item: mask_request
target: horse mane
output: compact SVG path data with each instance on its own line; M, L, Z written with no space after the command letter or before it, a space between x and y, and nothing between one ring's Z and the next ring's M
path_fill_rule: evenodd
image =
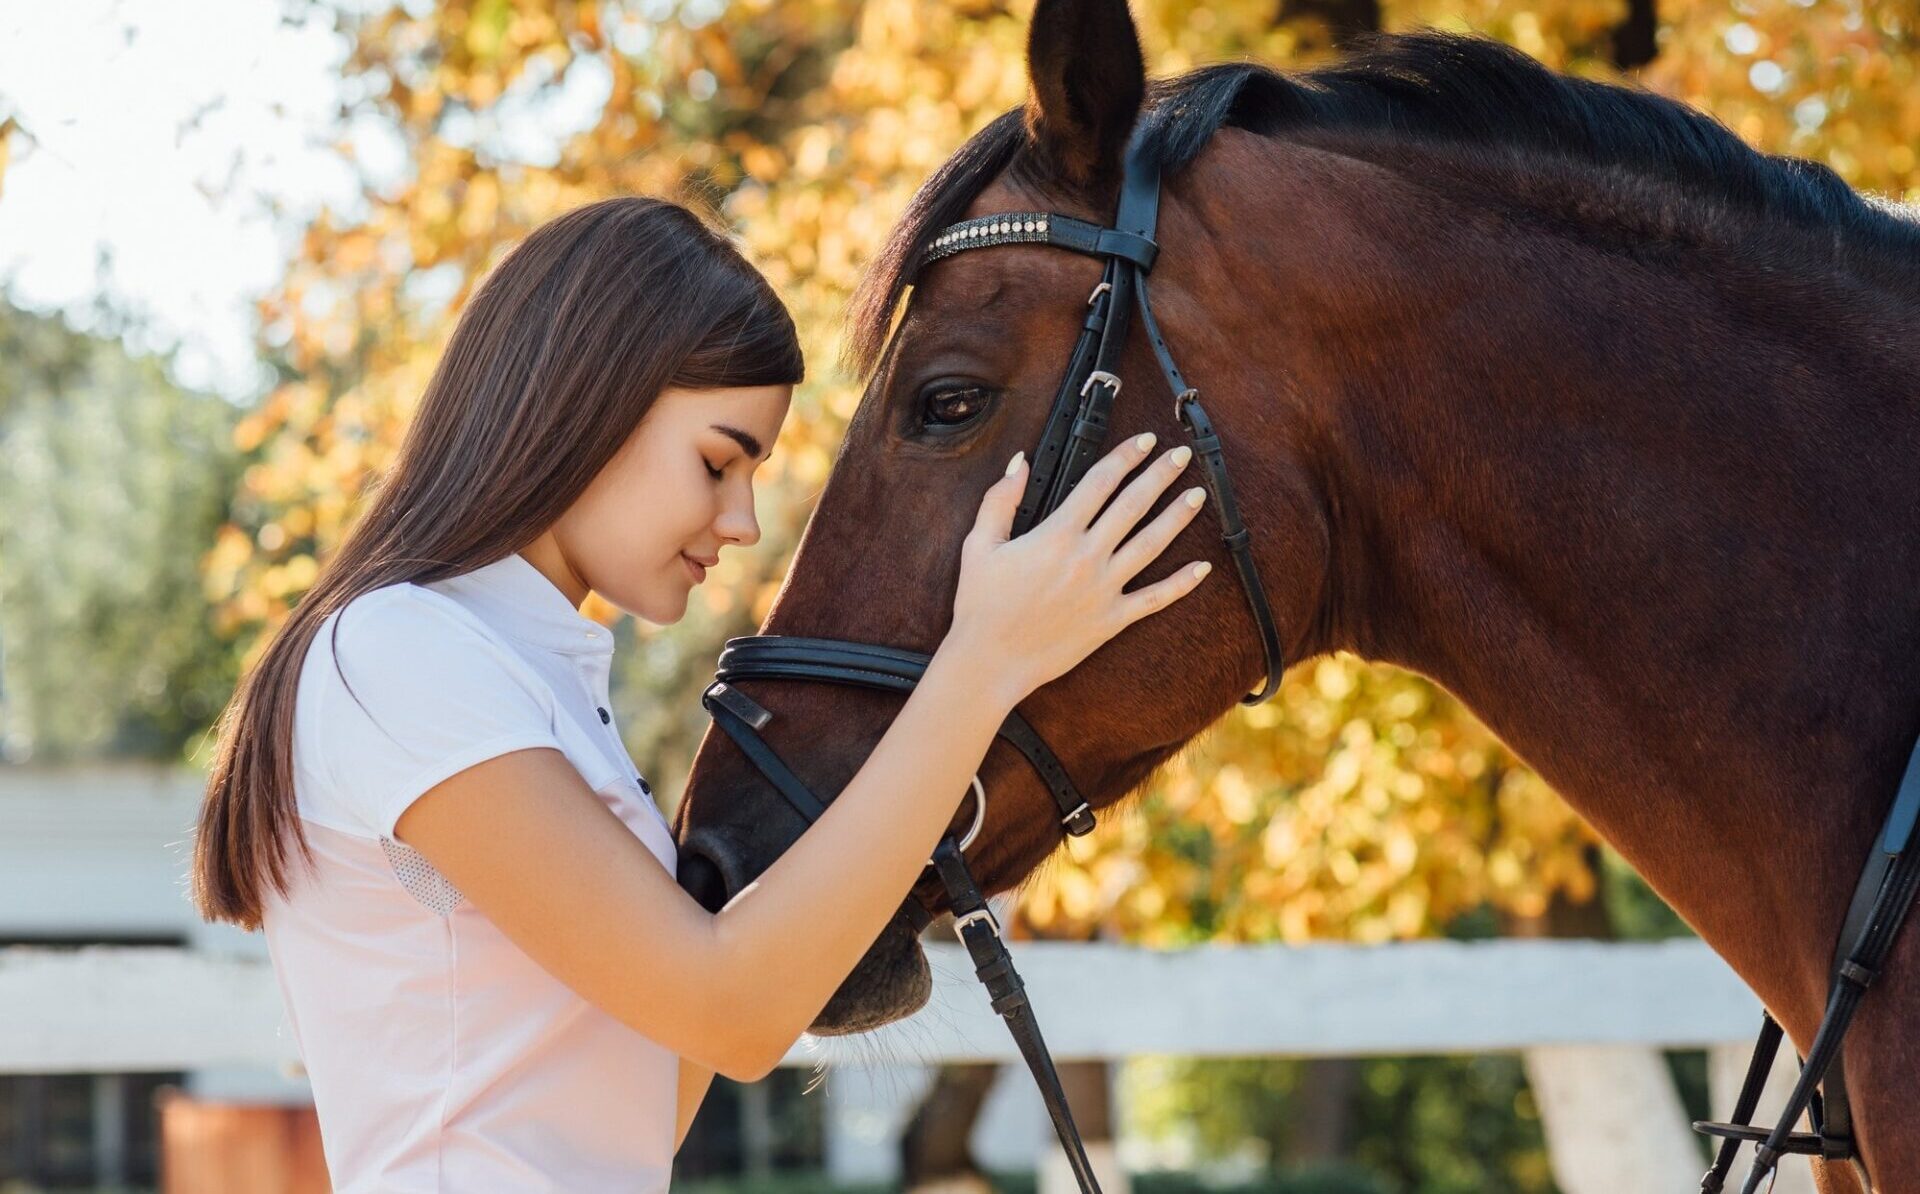
M1490 38L1427 31L1376 35L1339 62L1289 75L1252 62L1206 66L1151 86L1140 132L1144 152L1169 175L1192 162L1219 128L1232 126L1270 137L1315 133L1351 134L1393 145L1434 143L1533 154L1672 183L1699 201L1830 234L1834 249L1920 257L1920 225L1909 208L1859 195L1823 163L1756 151L1711 116L1646 90L1559 75L1518 50ZM850 313L849 361L863 377L876 365L893 313L923 249L1002 173L1043 195L1053 190L1032 156L1022 108L1005 112L974 136L921 188L860 283Z

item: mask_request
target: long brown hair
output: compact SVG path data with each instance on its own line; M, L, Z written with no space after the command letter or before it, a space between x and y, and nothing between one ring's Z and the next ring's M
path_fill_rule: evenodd
M708 388L798 383L804 367L793 321L771 288L723 236L685 208L658 199L625 197L588 204L540 226L496 265L463 312L396 457L363 515L238 687L218 722L219 742L198 822L191 887L201 916L257 929L267 891L287 892L289 841L312 858L295 806L291 755L295 697L307 650L324 619L360 594L401 582L425 583L482 568L534 540L561 516L633 432L663 387Z

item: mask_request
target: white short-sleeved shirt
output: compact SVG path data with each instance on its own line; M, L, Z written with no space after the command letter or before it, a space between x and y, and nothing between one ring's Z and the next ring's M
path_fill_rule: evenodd
M268 901L262 924L295 1040L311 1081L335 1194L526 1191L643 1192L667 1189L673 1150L678 1070L676 1055L591 1006L526 956L417 853L391 837L396 820L412 801L442 780L490 757L535 746L558 749L671 874L677 861L671 832L613 726L607 698L613 638L518 553L449 581L389 586L360 596L324 621L304 661L295 707L294 762L297 808L315 858L312 869L295 862L289 895Z

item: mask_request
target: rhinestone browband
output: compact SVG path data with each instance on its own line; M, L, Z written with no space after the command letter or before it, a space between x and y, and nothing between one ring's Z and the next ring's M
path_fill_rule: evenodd
M1004 213L965 221L953 225L927 246L920 260L921 266L965 249L1012 243L1049 243L1049 226L1051 213Z

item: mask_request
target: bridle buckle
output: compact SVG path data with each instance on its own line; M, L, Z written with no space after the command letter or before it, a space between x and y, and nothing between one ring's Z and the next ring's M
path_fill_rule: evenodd
M1113 392L1113 396L1117 397L1122 387L1121 379L1111 373L1101 370L1092 370L1081 388L1079 393L1082 398L1086 397L1095 383L1107 384Z
M983 907L955 918L954 929L957 937L965 944L965 930L968 925L975 923L984 923L994 937L1002 937L1001 926L988 907Z

